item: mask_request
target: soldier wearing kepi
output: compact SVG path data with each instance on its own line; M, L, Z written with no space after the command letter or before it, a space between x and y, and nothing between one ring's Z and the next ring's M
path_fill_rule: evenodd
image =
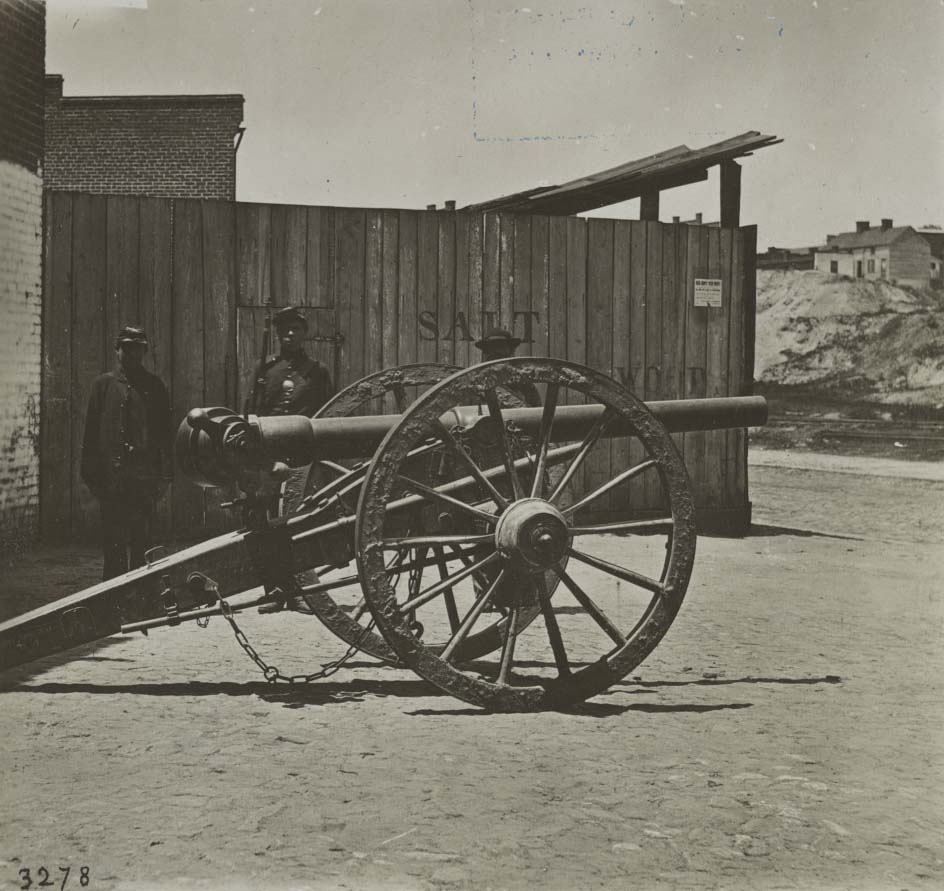
M259 370L253 408L254 413L260 415L302 415L310 417L333 395L333 385L327 370L316 360L311 359L304 350L304 342L308 333L308 323L303 314L295 307L287 307L274 314L273 321L279 342L280 354L267 360Z
M150 545L151 520L154 504L167 488L172 476L171 440L172 435L168 393L160 379L143 368L142 361L149 345L143 329L128 326L121 329L116 341L118 362L116 370L101 375L93 382L86 417L81 459L81 478L100 502L104 559L103 578L107 580L144 564L144 555Z
M308 332L307 318L295 307L285 307L274 314L273 323L279 342L279 355L266 361L259 370L254 397L254 412L261 416L284 415L313 416L333 395L333 385L327 370L316 360L311 359L303 349ZM296 469L285 483L282 499L290 498L290 492L298 496L304 491L308 469ZM279 612L296 602L295 591L286 590L283 597L259 608L260 614ZM270 513L278 514L278 498L270 507Z
M482 362L513 357L522 340L514 337L509 330L501 328L492 328L474 345L482 352ZM498 387L500 405L505 408L534 407L543 405L540 396L534 384L528 381L511 387Z

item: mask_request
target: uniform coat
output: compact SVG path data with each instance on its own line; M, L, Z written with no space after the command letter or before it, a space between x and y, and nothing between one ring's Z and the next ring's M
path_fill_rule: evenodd
M255 413L262 416L279 415L302 415L310 417L333 395L333 385L329 374L322 364L303 353L288 358L284 356L273 357L264 364L260 372L260 384Z
M170 415L168 394L163 384L156 376L139 367L129 373L121 369L101 375L93 382L86 418L81 460L81 477L100 502L104 558L104 579L112 578L143 564L145 552L150 545L150 520L153 506L172 476Z

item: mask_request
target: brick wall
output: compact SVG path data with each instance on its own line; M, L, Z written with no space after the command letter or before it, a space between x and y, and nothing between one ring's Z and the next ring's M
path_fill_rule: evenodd
M45 7L41 0L0 0L0 123L0 158L17 164L35 173L40 169L43 153L43 93L45 42Z
M236 200L236 157L235 140L242 121L243 97L239 95L185 96L62 97L62 77L50 74L46 79L45 122L45 186L49 189L80 191L103 194L127 194Z
M0 406L0 549L35 536L38 525L39 461L39 414L41 378L43 86L45 43L45 5L37 0L0 0L0 201Z

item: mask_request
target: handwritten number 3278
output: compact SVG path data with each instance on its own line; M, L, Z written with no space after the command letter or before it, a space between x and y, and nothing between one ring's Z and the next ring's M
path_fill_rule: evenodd
M22 882L20 891L29 891L34 885L38 888L55 887L57 882L50 880L49 871L43 865L36 870L38 879L34 882L29 868L19 869L19 876ZM89 867L84 866L79 869L79 886L88 887L90 883ZM59 891L64 891L72 868L59 866L58 870L63 874L59 886Z

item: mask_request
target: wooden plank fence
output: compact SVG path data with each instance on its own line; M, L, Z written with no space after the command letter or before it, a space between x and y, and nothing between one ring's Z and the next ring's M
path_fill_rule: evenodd
M88 539L98 534L98 510L77 475L84 414L92 379L114 364L113 338L120 325L137 323L146 328L153 346L146 361L170 389L175 425L193 406L226 405L240 410L251 388L267 304L305 306L311 325L309 352L337 373L339 387L383 367L423 360L467 365L479 358L472 342L493 324L509 327L525 341L518 354L566 358L590 365L624 382L639 398L656 399L745 394L751 388L755 228L728 229L637 221L431 211L291 206L49 192L45 195L44 362L41 462L42 531L48 540ZM744 431L723 431L676 436L694 481L700 516L709 527L743 528L749 516ZM157 537L191 537L220 531L233 522L218 506L230 493L206 493L180 478L158 510ZM643 475L603 500L593 518L600 519L658 510L658 491ZM598 483L641 457L638 442L617 440L600 449L584 469L584 483ZM694 279L721 279L722 307L694 306Z

